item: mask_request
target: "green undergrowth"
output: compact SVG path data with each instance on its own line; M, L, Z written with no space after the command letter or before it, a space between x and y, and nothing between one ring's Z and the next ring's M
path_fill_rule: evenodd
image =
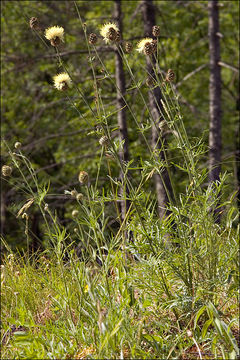
M230 255L235 245L234 240L221 236L218 246L220 250L216 269L220 273L212 284L207 264L201 268L201 261L196 261L201 254L192 252L192 281L187 274L181 249L177 247L169 247L168 252L159 252L157 257L149 254L133 256L136 245L127 246L124 252L109 249L102 267L92 261L86 263L82 262L70 251L67 259L58 258L49 252L36 255L26 261L26 257L12 254L5 257L2 267L2 359L69 359L92 358L132 358L189 359L195 358L214 359L218 358L233 359L237 357L238 320L237 289L238 285L236 257ZM232 244L228 248L228 241Z

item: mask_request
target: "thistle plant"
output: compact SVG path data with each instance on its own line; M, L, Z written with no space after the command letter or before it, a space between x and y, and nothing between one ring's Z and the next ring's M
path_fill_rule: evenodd
M95 137L97 162L95 167L89 163L85 166L80 153L78 166L74 171L72 183L56 194L52 192L50 183L42 181L36 169L24 152L24 147L17 141L14 146L16 152L6 143L9 154L9 165L2 166L2 175L9 185L21 191L23 202L16 213L17 221L24 221L27 244L27 254L23 251L19 257L12 254L4 259L3 292L3 312L12 316L3 324L4 356L8 358L11 352L20 356L61 358L67 355L73 358L91 357L96 358L185 358L193 346L199 357L223 354L225 358L236 358L238 353L235 337L237 306L237 243L238 229L233 226L236 216L233 197L226 203L225 226L216 224L210 209L218 202L228 175L223 175L216 187L206 185L206 171L199 165L205 150L201 140L190 139L185 128L178 97L174 84L174 70L159 68L160 27L154 26L151 33L158 39L144 38L136 44L126 43L123 50L121 43L122 35L116 23L110 22L100 27L101 40L95 32L88 32L88 25L83 23L78 5L74 2L81 30L84 34L91 77L89 81L96 102L90 100L68 61L64 60L57 47L64 39L64 28L57 26L47 28L44 36L56 50L56 65L61 69L59 74L53 77L54 86L74 113L80 127L84 124L88 126L88 136ZM99 65L103 70L102 83L109 82L112 88L124 102L136 141L144 144L144 153L139 155L137 147L130 151L130 161L124 161L120 155L124 146L124 141L119 141L116 134L119 130L113 123L117 112L113 104L108 112L104 91L98 87ZM131 88L125 93L119 88L104 57L95 46L98 41L113 46L124 64ZM165 169L169 175L174 194L165 205L165 216L159 218L157 212L157 200L151 184L154 176L159 175L167 192ZM30 229L32 213L36 207L42 218L41 228L45 243L44 252L30 255L31 234ZM182 193L176 192L177 185L172 173L176 168L187 175ZM12 326L12 322L25 327L24 335L31 347L27 348ZM54 207L54 199L64 197L64 220L59 209ZM157 104L159 119L154 116L147 97L149 93ZM141 121L136 110L136 106L127 92L134 95L143 108ZM151 129L156 127L157 141L154 147L150 143L149 137ZM129 206L123 218L119 204L129 201ZM142 63L147 59L153 70L150 74ZM157 101L157 88L162 94L161 102ZM139 53L137 65L133 66L134 56ZM166 146L166 135L172 140ZM229 316L229 310L233 308L233 316ZM3 244L10 253L8 245ZM49 91L54 91L50 84Z
M45 35L46 39L50 41L51 45L55 47L59 45L61 43L59 42L64 42L64 28L62 27L56 26L52 26L54 27L50 27L45 30Z

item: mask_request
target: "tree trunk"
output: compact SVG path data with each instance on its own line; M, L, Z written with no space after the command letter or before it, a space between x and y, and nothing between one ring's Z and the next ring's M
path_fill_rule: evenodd
M240 122L238 123L238 127L236 130L236 149L235 154L236 170L236 174L237 180L236 178L237 190L237 204L239 211L239 215L240 213ZM236 111L240 111L240 94L237 101Z
M122 95L125 95L126 90L125 85L125 78L123 66L123 61L119 51L117 50L115 53L115 65L116 71L115 78L116 76L117 94L117 108L118 110L117 117L119 129L119 140L124 141L123 148L119 153L120 160L124 167L124 162L127 162L129 160L128 141L128 134L126 116L126 109L123 107L126 105ZM121 0L115 0L114 18L122 37L122 25ZM121 203L121 216L122 220L124 219L127 211L129 207L129 201L124 199ZM128 197L128 189L126 185L125 190L121 188L121 195ZM124 175L122 171L120 173L120 178L124 184Z
M161 148L163 143L166 148L166 140L165 136L161 136L161 139L159 139L160 134L158 126L159 122L163 120L159 108L162 112L163 107L161 102L162 96L160 87L156 87L152 90L149 90L149 102L151 114L155 124L152 125L152 150ZM172 195L172 189L167 169L166 168L162 172L160 177L159 173L154 175L155 186L157 195L158 205L158 209L159 217L162 218L169 215L170 211L165 208L169 202ZM156 25L155 20L155 12L154 5L152 0L142 0L142 6L141 6L144 25L144 32L146 37L152 37L152 27ZM154 56L150 60L150 56L146 56L147 68L147 73L150 74L154 79L155 77L153 67L156 63L156 60ZM165 155L162 150L159 155L161 159L165 161Z
M218 35L219 31L219 18L218 1L217 0L213 1L208 1L209 23L209 41L210 63L210 73L209 96L210 106L209 110L210 114L209 147L209 182L215 182L219 180L220 173L221 169L221 68L219 64L220 58L220 39ZM216 217L217 223L220 220L219 209L214 211Z

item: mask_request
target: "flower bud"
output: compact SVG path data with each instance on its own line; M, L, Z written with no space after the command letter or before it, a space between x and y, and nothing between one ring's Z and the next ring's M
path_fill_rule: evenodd
M77 202L78 201L82 201L84 196L83 195L82 193L78 193L76 197Z
M20 142L16 142L14 146L15 148L16 149L17 149L21 148L22 144Z
M79 211L77 210L73 210L72 212L72 216L75 217L77 217L79 213Z
M95 33L91 33L89 36L89 39L88 40L91 45L95 45L96 44L98 39L96 34Z
M106 136L102 136L99 140L99 144L102 146L107 146L109 142L108 137Z
M170 82L174 80L175 76L174 71L171 69L169 69L166 76L166 81Z
M154 27L153 25L152 32L153 36L158 37L160 36L160 27L156 25Z
M12 167L5 165L3 166L2 167L2 175L6 177L11 176L12 171Z
M32 17L29 21L29 25L31 29L39 30L39 23L38 18L34 17Z
M126 42L125 47L125 48L126 53L131 53L133 49L133 45L129 42Z
M87 184L89 179L89 177L88 173L84 171L80 171L79 176L78 178L80 183L83 184Z
M71 191L71 195L72 197L76 198L77 194L78 194L76 190L75 189Z

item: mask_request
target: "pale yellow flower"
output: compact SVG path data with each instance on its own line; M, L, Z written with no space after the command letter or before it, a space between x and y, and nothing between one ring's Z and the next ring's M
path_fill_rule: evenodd
M140 40L137 45L137 49L136 50L141 53L145 53L143 54L148 55L154 52L155 48L155 43L154 39L150 38L145 38L141 40Z
M100 34L103 36L105 42L108 43L112 41L115 41L119 39L119 33L120 35L119 29L115 23L110 23L110 22L108 23L103 25L100 30Z
M61 73L53 77L54 83L54 87L59 90L65 90L71 86L71 79L67 73Z
M55 46L59 45L60 41L64 42L64 28L62 27L56 26L52 26L54 27L50 27L45 30L45 36L50 42L51 40L51 45Z

